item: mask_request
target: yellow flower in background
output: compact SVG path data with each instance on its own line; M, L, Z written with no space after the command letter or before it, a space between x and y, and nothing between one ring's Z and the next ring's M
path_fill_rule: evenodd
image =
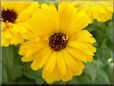
M75 7L79 9L80 10L84 10L91 19L95 19L100 22L105 22L112 19L113 9L113 3L110 1L98 1L93 0L89 1L78 1L75 3Z
M37 2L24 1L20 2L22 1L18 1L14 0L16 1L2 1L1 6L2 15L1 24L2 40L2 46L7 46L11 44L11 45L15 45L19 43L22 43L24 40L26 34L28 30L28 28L26 27L28 27L27 23L29 19L33 16L38 9L39 6Z
M73 3L63 2L58 4L58 11L52 2L48 6L47 4L43 4L42 3L41 8L34 18L31 19L30 25L32 29L31 34L31 38L30 36L29 41L23 43L20 47L19 54L23 56L21 60L24 62L26 62L33 61L31 67L34 71L41 69L42 69L42 73L43 79L45 79L47 83L52 83L55 81L60 81L58 80L66 81L71 80L73 76L79 76L82 74L84 67L84 63L88 62L93 60L94 52L96 52L96 49L92 44L96 42L91 33L90 34L87 30L83 30L91 21L83 11L78 11L73 5Z

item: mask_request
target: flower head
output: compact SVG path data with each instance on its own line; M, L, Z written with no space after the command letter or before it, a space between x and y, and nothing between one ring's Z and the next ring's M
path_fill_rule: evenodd
M1 6L2 16L1 23L2 31L1 29L2 35L2 46L7 46L11 44L11 45L15 45L19 43L22 43L24 40L26 34L28 30L27 26L28 26L27 22L35 13L36 10L37 12L38 8L38 4L37 2L23 1L24 2L16 1L2 1ZM33 11L34 10L34 13Z
M20 46L19 54L23 56L22 59L22 61L26 62L33 61L31 67L33 70L37 70L42 69L42 74L43 78L48 82L46 83L54 83L52 82L61 80L66 81L71 80L73 76L79 76L82 74L84 67L84 63L93 60L94 52L96 52L96 48L91 44L95 43L95 39L92 36L87 30L82 30L92 21L86 16L85 12L81 11L79 11L74 7L73 3L69 2L60 2L58 6L58 11L56 8L53 3L48 4L50 5L44 4L41 5L41 9L39 10L38 15L34 16L35 17L31 19L30 25L32 29L30 38L28 39L30 40L24 43Z
M113 3L110 1L100 1L92 0L90 1L77 1L75 4L76 8L78 8L80 10L84 10L91 19L95 19L100 22L105 22L111 19L112 19L113 9Z

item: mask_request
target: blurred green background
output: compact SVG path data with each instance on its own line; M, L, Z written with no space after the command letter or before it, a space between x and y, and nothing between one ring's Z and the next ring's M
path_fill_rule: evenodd
M94 61L86 64L86 66L82 75L78 77L73 77L73 79L67 82L63 82L61 81L53 83L54 84L62 84L60 85L67 84L103 84L114 84L114 76L113 78L114 70L114 45L113 47L114 43L113 37L114 31L114 13L113 16L112 20L108 21L104 23L99 22L95 21L86 28L93 34L93 35L96 39L97 43L94 45L97 47L97 51L95 57L94 56ZM25 63L21 61L21 56L18 55L18 52L19 46L10 46L8 47L2 47L2 84L47 84L42 78L41 74L41 70L39 71L35 71L34 73L30 67L31 62L29 63ZM41 3L45 1L45 0L40 1Z

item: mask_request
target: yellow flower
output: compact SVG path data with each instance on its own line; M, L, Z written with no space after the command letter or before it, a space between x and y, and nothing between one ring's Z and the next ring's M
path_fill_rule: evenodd
M15 45L19 43L22 43L23 42L26 34L28 30L27 27L28 26L27 22L35 13L36 10L37 12L38 6L39 6L37 2L24 1L20 2L22 1L18 1L14 0L16 1L2 1L1 6L2 15L1 24L2 40L2 46L7 46L11 44L11 45Z
M98 1L92 0L94 1L90 0L92 1L77 1L75 4L75 6L81 10L84 10L88 15L91 19L95 19L100 22L105 22L111 19L112 19L113 9L113 3L110 1Z
M30 24L32 26L31 37L28 42L23 43L20 47L19 54L23 56L21 60L24 62L26 62L33 61L31 67L34 71L41 69L42 69L42 73L43 79L45 79L47 83L54 83L52 82L61 80L66 81L71 80L73 76L79 76L82 74L84 67L84 63L88 62L93 60L94 52L96 52L96 48L91 44L95 43L95 39L92 36L87 30L82 30L92 21L86 15L83 11L77 11L77 10L73 5L72 3L68 2L60 2L58 6L58 11L56 8L53 3L48 4L50 5L44 4L41 5L41 9L39 10L38 15L36 13L36 17L32 18Z

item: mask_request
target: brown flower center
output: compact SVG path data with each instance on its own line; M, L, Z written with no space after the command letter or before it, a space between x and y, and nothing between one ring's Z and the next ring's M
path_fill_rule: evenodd
M14 10L10 10L8 9L6 10L2 10L2 16L3 22L9 22L14 23L17 17L17 15L15 11Z
M49 44L52 49L56 51L59 51L65 48L67 45L68 40L65 34L61 33L56 33L52 35L49 39Z

